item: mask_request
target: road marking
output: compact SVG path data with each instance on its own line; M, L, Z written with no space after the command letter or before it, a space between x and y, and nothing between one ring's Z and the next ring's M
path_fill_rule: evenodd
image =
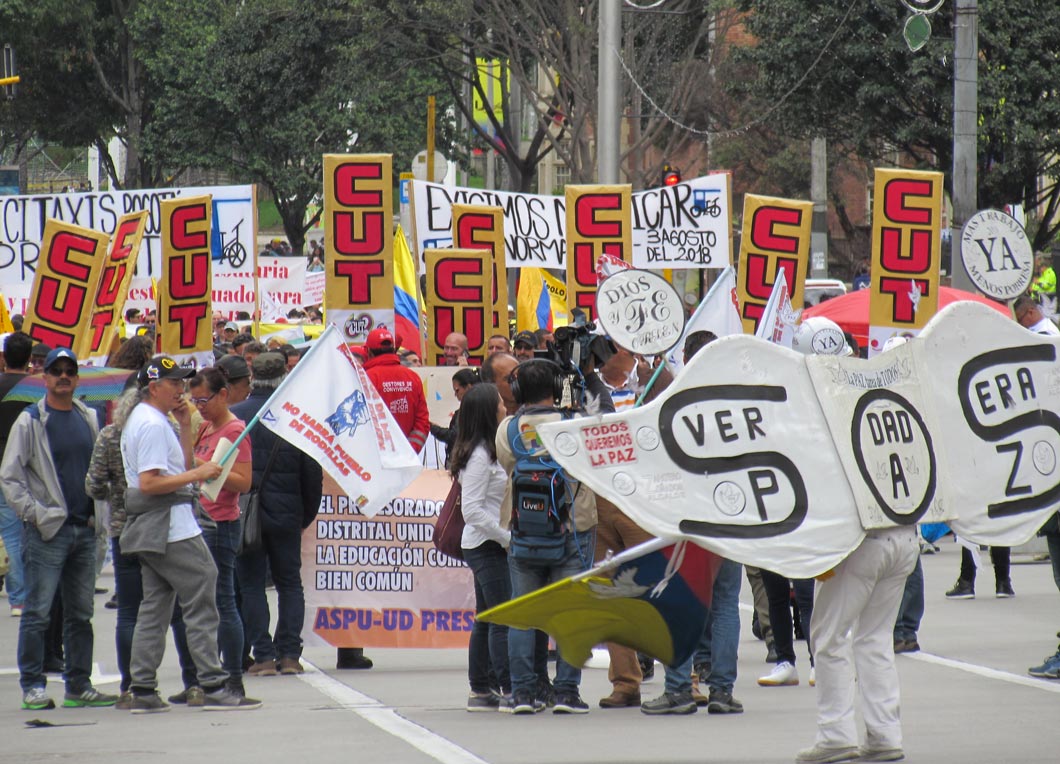
M1060 694L1060 682L1015 674L920 651L915 653L903 653L904 657L914 660L959 670L986 678L993 679L1048 692Z
M394 710L385 706L381 702L350 687L323 672L303 657L302 662L307 671L298 678L338 703L342 708L353 712L368 722L414 747L442 764L489 764L485 761L438 734L401 716Z

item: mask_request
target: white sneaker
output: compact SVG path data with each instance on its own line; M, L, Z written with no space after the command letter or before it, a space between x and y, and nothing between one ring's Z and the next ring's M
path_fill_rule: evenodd
M761 677L757 680L758 684L762 686L794 686L799 684L798 673L795 664L784 661L776 664L773 669L768 675Z
M809 686L814 687L816 684L815 667L811 667L809 678Z

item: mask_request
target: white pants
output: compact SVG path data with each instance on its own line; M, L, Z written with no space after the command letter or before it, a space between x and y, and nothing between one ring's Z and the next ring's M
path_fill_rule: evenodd
M855 690L859 690L866 729L865 746L874 749L901 748L902 740L899 713L899 685L893 650L893 629L907 578L914 568L919 552L919 544L915 526L869 531L864 541L836 568L834 576L817 584L810 630L816 669L816 692L818 712L817 745L824 747L858 746L858 737L855 725Z

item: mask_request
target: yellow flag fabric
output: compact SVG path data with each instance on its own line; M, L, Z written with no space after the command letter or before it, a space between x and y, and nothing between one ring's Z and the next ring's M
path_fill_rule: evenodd
M6 298L0 292L0 333L9 333L14 331L14 330L7 304Z
M551 330L558 326L563 326L569 324L566 285L543 269L530 267L520 269L517 297L517 331L544 329Z

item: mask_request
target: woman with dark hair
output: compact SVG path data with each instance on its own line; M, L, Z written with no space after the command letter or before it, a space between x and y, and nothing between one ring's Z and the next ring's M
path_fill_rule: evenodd
M497 461L495 441L497 428L506 411L496 385L481 383L470 387L463 396L458 414L458 434L452 449L449 472L461 484L461 504L465 525L461 541L464 559L473 572L477 614L511 599L511 584L506 552L511 534L500 526L500 506L504 496L508 479L504 469ZM470 692L467 711L497 711L511 689L508 660L507 627L475 621L469 644L469 674Z
M200 499L204 510L217 527L203 529L203 535L217 568L216 601L219 617L218 643L224 670L229 674L232 685L241 687L244 633L235 593L235 562L240 539L240 513L238 503L239 494L251 488L251 444L247 437L240 444L231 470L216 498L212 501L204 493ZM190 401L204 418L195 439L194 452L196 466L211 460L222 438L234 443L245 429L244 422L229 411L229 391L225 375L218 368L206 368L190 380Z
M452 376L452 387L459 404L463 399L470 388L482 382L478 370L470 367L463 367ZM459 408L453 415L448 428L431 424L430 429L431 433L436 439L445 444L446 454L445 461L446 467L449 464L453 445L457 440Z

